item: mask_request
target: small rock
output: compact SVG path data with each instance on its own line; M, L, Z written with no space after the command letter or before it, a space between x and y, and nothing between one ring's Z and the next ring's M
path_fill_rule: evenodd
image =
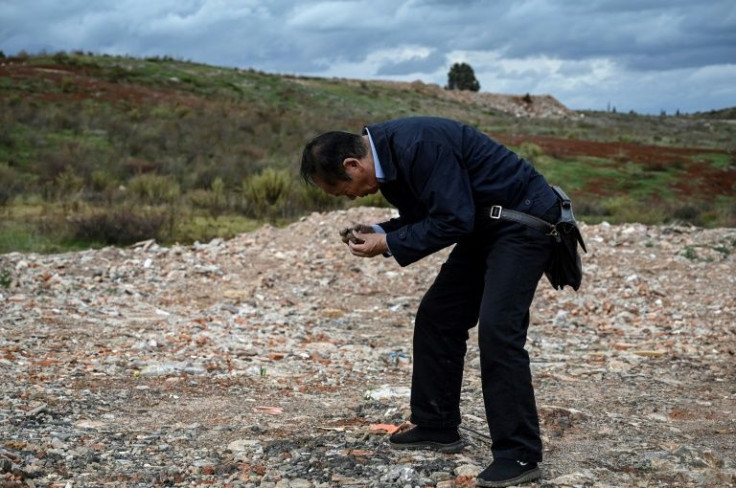
M367 391L365 395L366 399L379 400L383 400L393 398L401 397L406 398L410 397L411 391L409 387L391 387L385 385L377 389Z
M290 488L312 488L315 486L310 481L302 479L292 479L294 480L290 480L289 484Z
M576 488L594 483L596 479L594 474L587 470L577 472L557 477L548 481L548 483L554 486L565 487L572 487Z
M475 478L483 469L476 465L469 464L465 464L455 468L454 472L456 476L470 477Z

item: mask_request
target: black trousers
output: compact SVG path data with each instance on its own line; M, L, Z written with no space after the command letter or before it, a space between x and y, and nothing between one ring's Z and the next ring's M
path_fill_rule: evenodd
M442 266L434 282L421 301L416 317L413 341L414 352L411 397L411 421L416 425L438 428L457 427L461 421L459 406L463 372L469 330L478 324L482 385L485 409L492 440L493 458L508 458L537 462L542 460L542 448L528 353L524 349L529 321L529 310L537 285L550 258L552 238L521 224L504 221L490 221L469 238L458 243ZM554 220L554 209L543 217Z

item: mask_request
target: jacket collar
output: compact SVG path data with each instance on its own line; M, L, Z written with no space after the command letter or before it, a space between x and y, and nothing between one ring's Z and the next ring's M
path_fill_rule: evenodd
M388 138L385 130L381 124L367 125L363 130L363 134L366 134L366 129L370 132L371 138L377 152L382 169L384 173L384 181L389 182L395 180L397 176L396 168L392 156L392 152L389 145Z

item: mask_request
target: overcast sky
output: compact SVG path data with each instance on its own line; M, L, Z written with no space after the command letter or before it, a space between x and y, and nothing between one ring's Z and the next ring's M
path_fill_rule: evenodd
M317 76L414 81L446 85L449 67L455 62L468 62L474 69L482 91L519 94L551 94L570 108L603 110L613 106L620 112L632 110L640 113L693 112L736 106L736 0L63 0L0 0L0 48L7 56L25 50L30 53L81 50L113 54L143 56L163 55L220 66L251 68L268 72Z

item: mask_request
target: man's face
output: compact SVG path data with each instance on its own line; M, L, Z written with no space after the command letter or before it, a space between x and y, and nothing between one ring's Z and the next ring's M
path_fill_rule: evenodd
M379 189L378 181L375 177L375 172L372 166L372 161L365 159L358 159L350 158L345 160L344 165L346 172L351 179L349 180L341 180L332 185L320 180L315 181L318 187L327 193L334 196L345 196L351 200L371 194L375 194Z

